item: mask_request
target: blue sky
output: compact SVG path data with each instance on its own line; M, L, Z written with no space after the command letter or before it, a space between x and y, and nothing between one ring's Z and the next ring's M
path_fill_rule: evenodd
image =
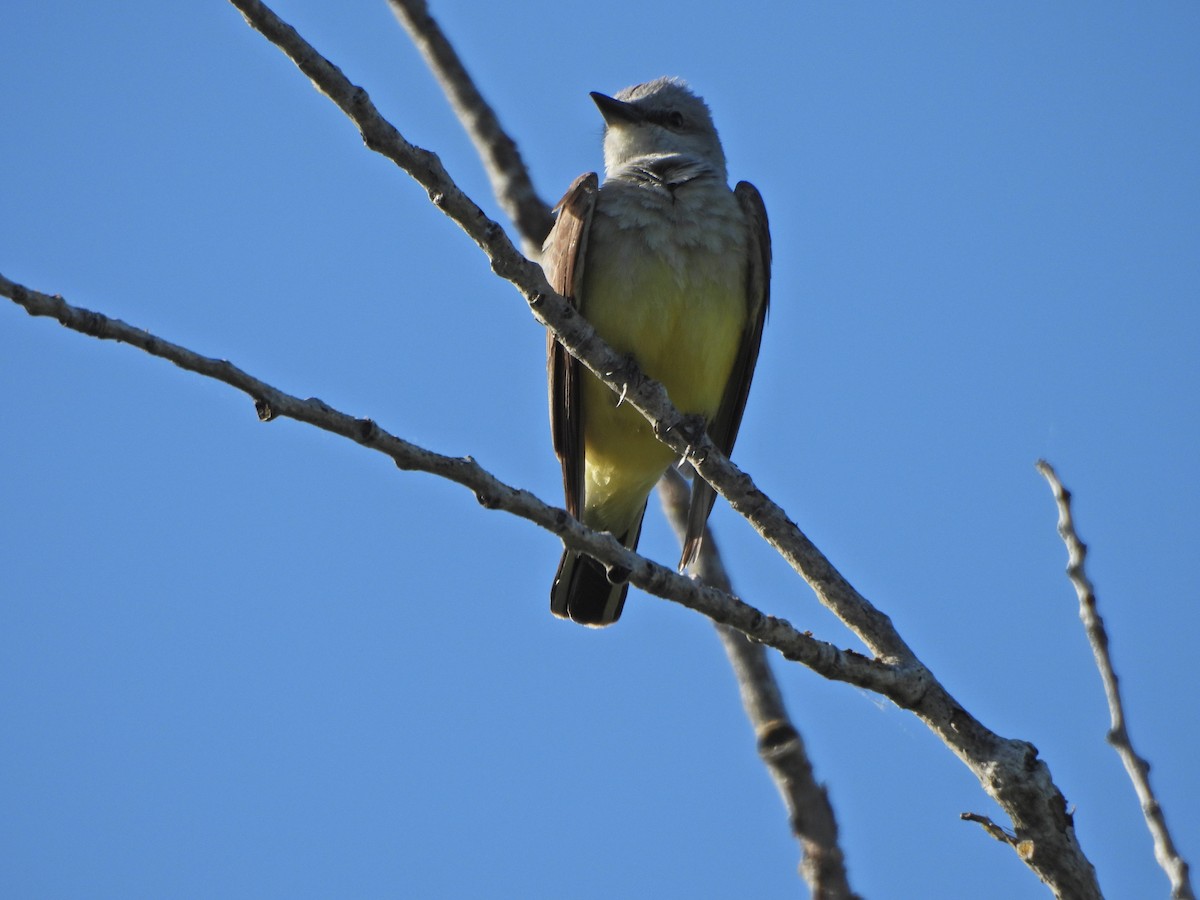
M643 4L482 4L461 0L433 5L551 201L599 159L600 120L587 96L664 74L684 75L711 103L735 179L753 180L768 202L775 252L772 312L736 458L902 632L953 694L996 732L1034 742L1074 809L1079 835L1110 897L1165 895L1132 790L1105 739L1107 711L1077 616L1049 492L1032 465L1047 456L1071 489L1134 730L1185 856L1200 853L1194 636L1198 631L1200 309L1200 13L1194 4L669 4L652 17ZM546 599L560 544L526 523L481 509L468 492L293 422L259 423L247 398L124 346L103 344L0 304L0 561L5 575L0 602L0 894L55 897L206 896L796 896L796 852L712 629L690 612L634 591L619 626L597 634L550 618ZM288 392L319 398L441 453L470 454L502 478L557 503L561 489L547 429L542 332L518 296L405 174L363 148L352 125L226 3L8 3L3 8L7 76L0 84L0 273L236 364ZM779 664L785 695L839 815L853 886L868 897L1044 897L1034 877L959 812L996 813L968 771L911 716L870 695ZM358 82L411 141L435 151L476 202L498 216L470 145L384 2L293 2L274 8ZM741 596L839 646L856 644L749 527L719 502L713 521ZM649 514L642 549L668 563L678 553L659 513Z

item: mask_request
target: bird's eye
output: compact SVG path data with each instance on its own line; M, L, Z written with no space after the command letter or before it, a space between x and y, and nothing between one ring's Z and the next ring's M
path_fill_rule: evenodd
M665 117L665 124L669 127L675 129L679 129L683 127L684 123L684 117L679 111L670 111Z

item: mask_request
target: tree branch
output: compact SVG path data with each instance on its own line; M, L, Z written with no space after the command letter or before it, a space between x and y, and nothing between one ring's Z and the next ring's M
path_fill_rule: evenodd
M698 583L630 551L609 534L588 529L559 508L547 504L529 492L502 482L469 458L449 457L423 448L388 433L369 418L357 418L332 408L317 398L298 399L250 375L228 361L206 357L119 320L68 304L63 298L34 291L0 275L0 295L9 297L31 315L50 317L66 327L97 338L129 344L193 372L222 382L250 395L263 422L284 416L342 436L389 457L403 470L428 472L469 488L485 508L503 510L537 524L560 537L569 546L631 572L630 581L647 592L677 602L733 628L832 679L845 682L912 703L912 681L899 669L802 634L785 621L765 614L724 592Z
M803 576L819 597L886 665L805 638L781 620L766 617L749 607L727 607L715 601L722 595L683 579L680 601L771 645L829 677L843 679L852 670L878 692L917 714L969 767L985 789L1012 818L1017 835L1034 847L1027 864L1061 896L1084 897L1100 896L1093 869L1079 848L1065 801L1031 744L1005 739L988 730L949 695L903 641L888 618L854 590L795 524L710 442L702 420L682 415L670 404L662 385L645 377L631 360L615 354L562 298L552 292L540 268L519 255L499 225L492 221L453 183L434 154L409 144L377 111L366 94L258 0L230 0L250 24L276 44L358 127L367 146L393 160L425 187L435 205L448 214L487 254L496 273L520 288L535 315L586 366L653 423L658 438L681 455ZM660 596L677 576L639 557L625 555L609 536L596 536L572 521L563 524L563 541L600 559L632 570L632 583ZM300 401L270 389L265 409L316 424L328 408L316 401ZM372 446L379 440L394 442L387 452L400 454L404 442L380 433L376 425L339 414L333 430ZM496 491L476 491L485 502L518 510L513 498L527 495L495 482ZM466 484L473 461L445 459L445 475ZM563 512L543 505L552 517ZM18 290L27 300L33 294Z
M497 199L521 235L526 256L537 260L554 220L550 207L537 195L516 143L503 129L495 112L484 99L455 50L430 12L426 0L388 0L393 13L406 30L426 61L479 154Z
M378 112L364 89L358 87L259 0L230 0L252 26L280 48L357 126L367 147L398 164L426 189L432 202L458 224L487 255L495 273L519 288L537 320L552 331L569 352L653 424L657 437L687 460L773 546L812 587L821 600L879 657L902 666L920 665L887 616L862 597L774 502L711 443L701 418L683 415L671 404L662 384L645 376L633 360L612 350L562 297L552 291L540 267L519 254L503 230L455 185L435 154L411 144Z
M802 738L790 719L764 648L734 629L718 624L716 629L737 680L743 706L756 735L758 751L787 808L790 826L801 847L800 870L815 900L852 900L857 897L850 889L844 856L839 843L837 822L825 787L816 781ZM659 483L660 500L681 543L686 532L690 492L686 480L672 467ZM694 571L699 581L732 595L732 586L711 532L707 530Z
M802 855L801 871L814 898L833 900L855 897L849 887L834 814L824 787L816 782L801 736L790 722L763 647L729 625L715 624L739 687L743 705L757 737L759 752L785 803L794 835L800 840ZM537 258L554 219L550 209L536 194L515 142L503 129L443 31L430 14L425 0L388 0L392 10L422 54L483 161L497 199L521 234L526 256ZM685 480L672 467L660 485L660 493L670 521L680 536L686 531L687 503L690 493ZM713 536L707 532L697 567L700 580L732 596L733 590Z
M1134 750L1128 729L1118 679L1112 663L1107 632L1099 612L1093 586L1085 571L1087 548L1075 530L1071 506L1071 493L1065 488L1051 464L1040 459L1035 466L1050 485L1058 510L1058 531L1068 551L1067 574L1077 594L1080 605L1080 616L1101 677L1110 713L1111 724L1107 739L1117 752L1134 787L1148 828L1153 838L1155 857L1171 882L1172 897L1178 900L1194 900L1187 863L1178 853L1166 823L1164 812L1149 782L1149 763Z
M506 510L556 533L565 544L630 572L630 581L648 593L676 601L779 651L824 676L879 693L903 708L912 709L967 763L986 789L1013 819L1019 837L1033 848L1025 862L1062 897L1100 897L1090 865L1078 847L1065 803L1032 745L995 736L961 708L923 666L902 667L873 660L799 633L786 621L771 617L714 588L700 584L626 550L609 534L590 531L564 512L498 480L470 458L449 457L429 451L387 433L372 420L347 415L314 398L302 400L262 382L227 361L209 358L100 313L68 305L62 298L33 291L0 275L0 292L34 315L52 317L68 328L99 338L127 343L184 368L231 385L252 397L264 422L282 416L319 427L387 455L402 469L429 472L470 488L485 508Z
M1005 739L988 730L951 697L901 639L888 618L858 594L785 514L714 447L698 417L684 417L669 403L663 386L645 377L631 360L615 354L548 284L540 268L519 255L500 226L493 222L453 183L435 155L410 144L377 111L366 94L258 0L231 0L251 24L284 51L298 67L356 123L368 147L392 159L425 187L435 205L447 213L486 252L496 273L520 288L536 318L593 372L653 423L659 439L682 456L809 582L820 599L882 659L874 661L802 636L786 622L766 616L707 587L699 586L622 549L608 535L594 535L553 507L526 507L522 498L537 499L494 480L468 460L440 457L431 470L469 486L479 482L480 501L550 525L568 546L630 570L632 583L657 596L677 589L679 601L774 647L829 677L847 681L851 671L872 689L917 714L971 769L985 789L1012 818L1017 837L1033 846L1027 864L1062 897L1099 897L1093 869L1078 846L1066 804L1035 749L1025 742ZM374 423L339 414L317 401L302 401L268 388L260 398L264 415L281 414L318 425L383 451L408 468L407 443L380 431ZM81 330L101 336L100 328L116 321L68 307L62 315L81 314L87 321ZM30 292L5 280L2 284L35 306L62 304L62 300ZM223 380L249 377L223 362L203 360ZM152 345L159 339L131 328Z

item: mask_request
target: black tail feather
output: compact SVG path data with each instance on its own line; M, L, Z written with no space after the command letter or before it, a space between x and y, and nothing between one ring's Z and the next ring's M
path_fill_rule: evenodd
M573 550L566 550L563 554L550 593L552 614L562 618L568 618L577 623L594 627L604 627L617 621L621 615L628 590L628 570L620 569L607 570L605 566L591 557ZM640 515L634 526L619 539L623 545L632 550L636 549L640 536L642 519Z
M551 592L551 609L554 614L584 625L601 627L614 623L620 616L628 590L628 583L614 584L609 580L605 567L591 557L572 551L564 551Z

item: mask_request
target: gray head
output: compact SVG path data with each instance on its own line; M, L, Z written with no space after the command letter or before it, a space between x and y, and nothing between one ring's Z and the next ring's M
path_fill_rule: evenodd
M593 92L592 96L605 120L604 155L606 171L610 173L634 160L651 155L678 154L710 165L722 182L727 179L725 158L708 106L680 78L664 77L624 89L612 97Z

